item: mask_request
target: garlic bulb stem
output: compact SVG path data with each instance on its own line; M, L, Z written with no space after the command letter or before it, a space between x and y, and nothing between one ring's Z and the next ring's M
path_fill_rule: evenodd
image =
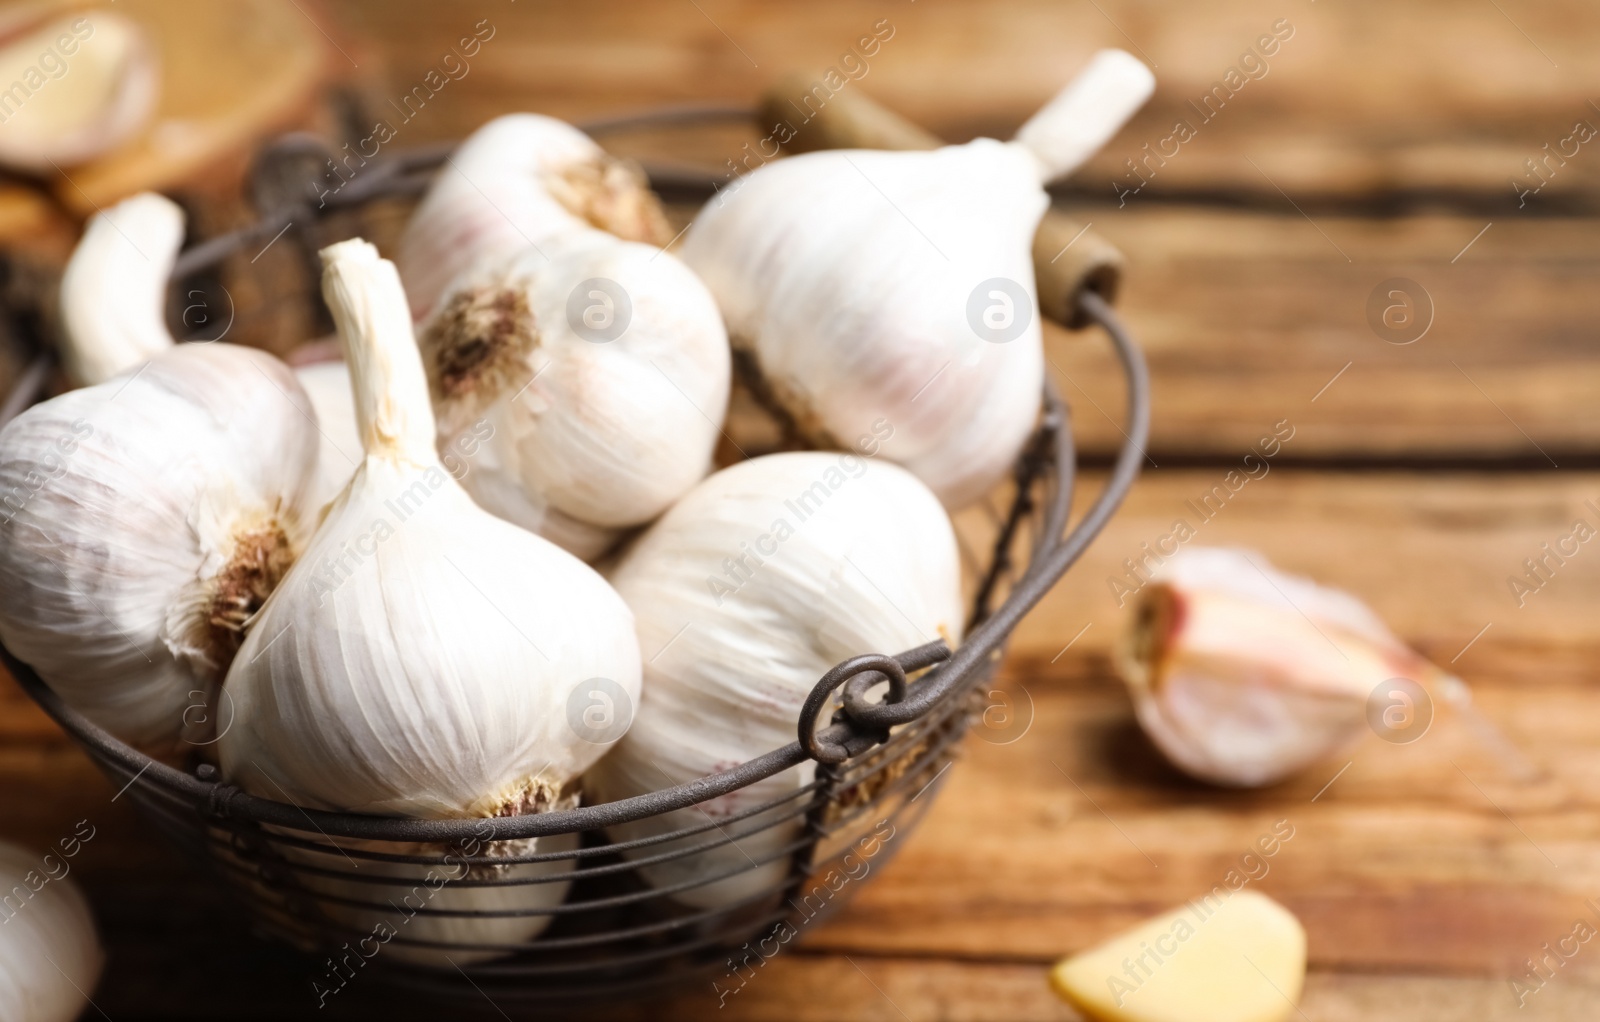
M352 377L366 382L355 390L356 425L367 455L426 468L440 464L435 446L436 424L431 407L427 379L416 349L402 285L393 263L381 259L375 247L361 239L352 239L324 249L323 293L338 329Z
M184 214L179 206L159 194L142 192L94 215L67 265L60 286L59 307L65 338L62 354L67 373L76 386L89 386L103 382L174 346L165 318L166 287L184 234Z
M1040 163L1042 181L1046 183L1068 176L1104 146L1148 99L1156 85L1152 72L1135 57L1117 48L1099 51L1077 76L1019 129L1014 140L1027 148Z

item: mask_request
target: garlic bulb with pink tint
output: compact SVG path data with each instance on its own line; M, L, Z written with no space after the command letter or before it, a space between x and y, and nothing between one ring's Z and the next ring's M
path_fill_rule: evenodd
M708 202L685 237L683 259L705 280L723 310L733 345L755 357L760 389L816 446L848 448L880 418L896 426L884 455L908 468L954 509L978 499L1008 472L1036 422L1045 365L1030 250L1036 227L1049 201L1042 185L1070 173L1107 140L1150 94L1154 80L1143 64L1122 51L1104 51L1009 142L983 139L930 151L818 151L765 164Z
M1225 786L1252 787L1274 783L1352 744L1369 729L1369 702L1380 687L1398 678L1421 688L1447 679L1447 675L1404 645L1367 606L1351 595L1277 570L1259 553L1229 548L1186 548L1165 562L1139 596L1136 613L1118 653L1118 667L1131 692L1141 727L1176 766L1195 777Z

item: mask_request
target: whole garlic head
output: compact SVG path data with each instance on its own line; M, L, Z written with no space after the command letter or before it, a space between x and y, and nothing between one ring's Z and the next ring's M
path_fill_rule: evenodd
M481 506L590 560L605 550L620 530L654 519L707 473L728 403L731 357L718 310L704 286L681 262L657 249L580 227L501 261L470 271L452 284L445 302L418 333L440 429L441 447L453 447L468 434L486 435L461 482Z
M1049 201L1041 185L1072 170L1144 102L1153 84L1149 71L1126 53L1107 51L1007 143L984 139L927 152L823 151L765 164L706 205L687 234L682 257L705 281L722 308L734 346L754 355L761 387L814 445L847 448L882 418L895 426L884 453L916 474L952 509L969 504L1006 474L1033 427L1039 406L1044 360L1031 257L1034 230Z
M589 225L624 239L662 246L672 238L663 213L642 172L634 164L609 155L583 132L557 119L541 115L522 113L501 116L482 126L456 149L406 226L397 260L416 320L430 315L452 278L477 262L497 262L529 246L542 246L549 237Z
M58 300L62 329L61 354L69 376L76 386L99 385L176 346L164 314L167 286L184 234L184 213L178 205L157 193L139 193L93 216L64 271ZM348 371L342 362L321 362L293 369L303 389L285 391L321 438L317 472L309 499L311 509L321 509L343 489L361 456Z
M221 343L177 346L122 377L35 405L0 430L0 639L75 708L123 739L159 752L171 751L185 728L185 715L220 683L250 622L303 546L312 518L305 500L315 467L317 432L293 402L307 400L287 367L265 352Z
M763 456L719 471L691 491L629 549L611 577L635 614L641 648L649 652L642 700L628 735L585 777L585 790L597 801L617 800L720 772L793 741L801 706L821 676L841 660L868 652L896 653L941 637L955 643L962 622L958 555L951 524L935 496L905 470L850 454L799 452ZM778 854L800 825L793 819L716 849L639 868L647 881L658 887L694 883L672 897L692 906L720 908L780 881L790 864ZM809 784L813 765L808 763L700 805L612 828L617 841L653 836L712 820L736 835L782 815L795 804L732 824L726 818ZM705 842L705 834L627 852L635 858ZM751 860L764 865L712 883L707 879L747 867Z
M1275 569L1258 553L1228 548L1186 548L1165 562L1140 594L1134 620L1118 652L1118 665L1145 733L1179 768L1201 779L1225 786L1252 787L1274 783L1352 744L1368 729L1367 700L1383 682L1402 677L1423 685L1446 675L1405 646L1368 607L1351 595Z
M7 895L0 905L0 1017L12 1022L69 1022L80 1017L100 976L105 959L88 905L75 883L65 877L55 879L42 861L14 845L0 843L0 891Z
M233 782L263 796L334 809L429 818L467 818L537 811L557 803L567 785L605 751L569 726L568 697L588 679L607 677L634 698L639 690L639 658L630 612L610 586L591 569L556 546L480 509L443 468L434 447L435 425L402 291L393 267L365 242L352 240L324 249L325 289L351 367L366 458L257 622L225 685L235 710L234 723L218 744L223 771Z

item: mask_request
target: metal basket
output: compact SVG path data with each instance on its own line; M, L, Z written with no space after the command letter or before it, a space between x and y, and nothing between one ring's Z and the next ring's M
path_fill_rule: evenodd
M721 773L622 801L488 820L413 820L321 811L250 795L223 782L209 763L186 771L152 760L68 708L31 668L0 648L0 657L28 694L74 738L155 827L237 891L266 929L323 958L309 995L325 1001L363 972L447 996L462 1010L514 1003L622 999L709 974L709 997L719 1001L843 900L906 843L906 834L928 808L976 711L1009 632L1064 574L1108 520L1137 475L1148 430L1148 384L1141 354L1104 299L1085 291L1078 307L1109 336L1128 379L1126 437L1103 491L1069 530L1075 461L1065 404L1047 387L1039 429L1015 468L1015 489L975 596L966 641L953 651L940 641L898 654L855 656L818 680L798 719L796 741ZM322 210L304 198L305 167L319 169L326 154L302 136L272 146L255 175L260 222L194 246L180 256L173 279L183 281L243 247L372 199L418 194L447 150L413 151L375 165ZM691 808L802 764L811 764L812 779L789 793L717 819ZM534 939L462 940L448 936L451 921L517 923L537 916L550 922ZM683 810L695 813L691 824L629 841L611 840L606 829ZM731 115L701 109L588 125L589 130ZM47 373L34 367L4 403L12 413L38 398ZM656 887L645 876L654 867L694 864L701 875Z

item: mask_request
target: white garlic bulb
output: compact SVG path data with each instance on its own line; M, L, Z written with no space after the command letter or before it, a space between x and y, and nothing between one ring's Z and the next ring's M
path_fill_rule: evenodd
M820 446L849 448L881 417L895 426L884 456L905 465L954 509L979 498L1008 472L1035 423L1043 378L1043 352L1030 251L1036 226L1049 201L1041 185L1074 170L1144 102L1154 85L1149 70L1125 52L1105 51L1007 144L987 139L927 152L821 151L765 164L707 203L689 231L681 254L718 299L734 346L753 354L764 390L808 440Z
M324 808L425 818L491 817L541 811L560 804L569 786L607 747L572 722L568 709L597 677L607 679L632 702L638 698L640 665L630 611L595 571L552 544L480 509L440 464L425 378L398 276L370 245L357 239L324 249L325 289L351 368L365 459L325 517L309 547L263 610L225 683L235 717L218 744L224 776L257 795ZM458 939L462 926L492 941L526 939L542 929L549 917L465 920L418 916L405 929L411 937ZM565 894L561 884L524 887L502 893L506 908L555 903ZM491 895L446 886L433 907L472 907ZM350 910L363 920L393 918L392 910ZM383 902L370 885L359 885L367 901Z
M942 637L956 643L962 622L958 553L950 522L934 494L903 469L848 453L799 452L763 456L717 472L694 489L647 531L616 568L612 579L635 613L641 649L647 652L644 693L632 727L622 741L585 779L585 788L598 802L625 798L722 771L793 741L802 703L825 672L844 659L864 653L896 653ZM797 818L715 849L639 869L658 888L748 869L728 879L689 887L672 897L696 907L723 907L779 882L790 864L776 855L801 825ZM695 807L612 828L614 839L629 840L725 819L809 783L813 765L808 763ZM799 806L795 801L773 813L724 825L726 829L652 846L631 854L639 858L748 831Z
M174 751L186 727L185 714L204 702L224 674L251 620L303 545L311 523L305 497L315 465L317 432L293 402L306 400L287 367L267 353L227 344L177 346L119 378L53 398L24 412L0 431L0 639L75 708L120 737L160 754Z
M65 872L69 868L58 854L52 853L38 859L14 845L0 843L0 922L0 1017L10 1022L71 1022L82 1014L102 971L104 956L86 900Z
M1404 645L1373 612L1353 596L1280 571L1255 552L1225 548L1186 548L1162 564L1140 595L1135 617L1118 653L1118 666L1129 688L1142 729L1176 766L1201 779L1227 786L1252 787L1274 783L1350 745L1369 729L1369 701L1380 686L1399 678L1422 688L1445 678L1445 674Z
M148 122L159 92L159 63L143 29L134 21L104 7L47 20L38 17L49 5L13 7L0 31L0 82L7 86L3 128L0 132L0 164L31 173L47 173L89 160L121 145Z
M581 227L501 261L473 269L453 283L443 304L418 334L445 447L469 431L489 432L461 481L481 506L589 560L604 551L618 531L654 519L706 474L727 408L731 370L728 343L716 305L695 275L673 257L656 249Z
M165 315L166 286L183 239L184 215L181 208L160 194L139 193L93 216L64 273L58 302L63 332L61 352L69 377L79 386L102 383L175 346ZM312 509L323 507L341 491L361 458L348 371L342 362L323 362L294 368L305 394L293 389L285 392L318 431L321 440L316 476L309 499Z
M588 224L623 239L663 245L672 238L659 205L640 169L607 153L585 134L561 120L541 115L520 113L501 116L482 126L455 150L411 219L402 238L397 261L415 317L420 321L433 311L451 279L477 261L495 262L531 246L542 246L548 238Z

